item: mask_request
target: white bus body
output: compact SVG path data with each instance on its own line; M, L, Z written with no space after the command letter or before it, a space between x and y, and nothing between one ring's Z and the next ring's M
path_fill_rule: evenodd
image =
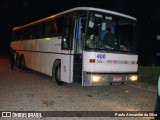
M63 82L70 83L78 83L84 86L106 85L114 83L126 83L129 81L133 81L137 80L138 66L137 62L138 60L138 56L135 50L135 35L134 30L136 18L130 16L115 12L107 10L95 8L85 7L78 7L63 12L43 19L23 26L13 28L13 39L11 43L11 47L18 53L15 57L17 66L22 67L20 68L26 67L45 74L51 76L61 86ZM106 47L106 43L104 46L104 38L107 27L110 27L116 38L114 42L114 48L111 49ZM98 35L98 39L95 39L97 33Z

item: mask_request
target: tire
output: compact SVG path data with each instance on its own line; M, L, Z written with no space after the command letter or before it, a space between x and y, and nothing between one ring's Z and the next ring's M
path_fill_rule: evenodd
M20 68L20 56L17 52L16 56L15 65L16 67Z
M52 80L56 81L56 83L60 86L64 85L63 84L63 81L61 81L61 62L59 60L55 61L55 62L52 69Z
M20 63L20 67L21 69L25 69L25 59L24 55L21 55Z

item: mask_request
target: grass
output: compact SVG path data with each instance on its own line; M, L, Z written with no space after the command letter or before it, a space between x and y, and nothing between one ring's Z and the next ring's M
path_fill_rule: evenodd
M139 66L139 82L151 84L153 85L157 85L159 76L160 76L160 66Z

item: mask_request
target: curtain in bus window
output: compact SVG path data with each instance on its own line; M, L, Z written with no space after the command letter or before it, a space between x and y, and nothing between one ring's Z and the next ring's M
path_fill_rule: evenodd
M81 53L82 52L81 47L81 24L82 18L80 17L79 16L76 20L76 31L75 35L76 43L76 51L77 53Z
M63 23L63 17L59 17L61 18L56 18L54 22L54 29L55 31L53 32L57 32L54 34L60 36L62 35Z
M56 35L58 30L58 28L56 22L54 20L54 26L53 24L54 28L54 35Z
M53 22L54 21L50 20L46 22L45 25L45 37L49 37L53 36L53 25L52 27Z
M76 36L75 34L76 40L80 41L81 37L81 17L78 17L76 20Z

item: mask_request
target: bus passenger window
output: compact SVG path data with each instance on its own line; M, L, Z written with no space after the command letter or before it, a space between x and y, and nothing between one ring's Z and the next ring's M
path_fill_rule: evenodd
M58 28L55 20L53 23L53 35L55 36L57 34Z
M54 27L55 27L57 28L53 28L57 31L53 31L57 33L53 33L57 36L61 36L62 35L63 23L63 17L61 17L56 19L55 19L54 23Z
M70 17L66 17L64 23L63 31L62 44L62 49L69 49L70 45L70 41L72 34L72 19Z
M53 30L52 29L53 25L52 27L52 22L51 21L47 21L45 24L45 37L51 37L52 32Z
M44 32L43 28L43 24L40 24L36 25L36 38L43 38L43 30Z

